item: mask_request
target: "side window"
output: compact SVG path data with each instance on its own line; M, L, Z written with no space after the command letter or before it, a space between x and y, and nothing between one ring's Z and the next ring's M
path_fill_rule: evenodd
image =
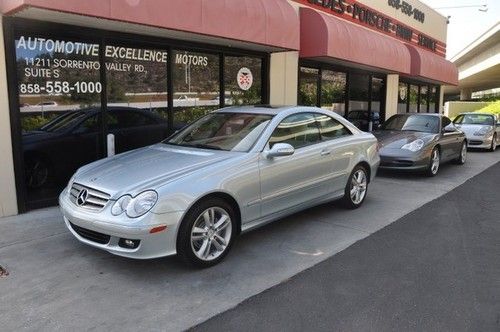
M151 118L146 115L139 112L128 110L123 110L116 113L118 119L119 127L122 128L129 128L146 126L150 125L155 124Z
M84 120L74 131L74 133L81 134L91 133L99 131L98 130L98 120L97 115L94 115Z
M296 149L320 142L320 134L316 122L315 116L310 113L299 113L287 117L280 123L274 131L269 141L270 148L277 143L287 143L291 145Z
M338 121L326 115L321 115L319 114L315 116L318 123L322 140L328 140L350 135L352 135L351 131Z

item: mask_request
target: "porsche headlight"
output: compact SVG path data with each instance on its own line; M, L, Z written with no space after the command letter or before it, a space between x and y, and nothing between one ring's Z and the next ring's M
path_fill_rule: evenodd
M483 126L485 127L481 127L478 131L474 132L474 135L477 136L483 136L489 133L493 128L490 126Z
M419 139L415 140L402 146L401 149L405 149L414 152L421 150L424 145L424 141L422 139Z
M156 203L158 199L158 195L155 191L149 190L144 192L143 192L135 197L131 197L130 195L125 195L119 198L113 205L111 209L111 213L116 216L121 215L124 211L128 217L135 218L139 217L151 210Z

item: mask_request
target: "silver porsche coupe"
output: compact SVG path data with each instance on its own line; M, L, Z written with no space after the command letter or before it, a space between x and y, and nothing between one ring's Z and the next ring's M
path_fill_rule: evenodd
M455 126L448 117L438 114L406 113L393 115L383 124L380 130L374 132L380 143L381 169L386 169L406 171L421 171L431 177L437 175L441 163L452 161L460 165L466 162L468 140L464 133Z
M465 133L468 140L468 144L469 148L475 148L486 149L492 152L496 150L497 146L500 142L500 121L497 120L496 115L484 113L464 113L457 116L453 121L456 127Z
M227 108L212 112L160 143L94 162L79 169L71 179L58 199L67 227L79 241L117 255L133 258L146 259L177 254L184 261L199 267L211 266L221 261L228 252L238 234L306 208L340 198L348 208L357 208L362 204L367 194L369 182L375 175L380 161L377 140L373 135L359 130L349 122L334 113L317 108L303 107L248 107Z

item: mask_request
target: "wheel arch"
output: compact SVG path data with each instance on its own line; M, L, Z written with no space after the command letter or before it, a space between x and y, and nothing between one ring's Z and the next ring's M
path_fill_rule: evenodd
M223 200L231 205L236 215L237 221L236 219L237 227L237 234L241 234L241 211L240 206L236 200L233 196L226 192L220 191L215 191L204 195L200 197L190 205L190 206L186 211L182 219L182 222L189 211L200 202L212 198L218 198Z
M353 169L358 166L361 166L365 168L368 174L367 175L368 179L368 183L372 182L371 181L371 176L372 172L370 164L366 161L364 160L360 160L353 168Z

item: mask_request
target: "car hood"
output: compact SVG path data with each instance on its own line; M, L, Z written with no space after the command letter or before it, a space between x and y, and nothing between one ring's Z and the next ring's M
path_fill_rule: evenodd
M373 132L373 134L378 140L382 148L396 149L400 149L404 145L412 142L417 139L422 139L426 143L433 139L436 135L436 134L420 132L410 131L399 131L381 130Z
M127 193L134 194L147 189L154 189L206 167L210 166L241 154L240 153L173 146L164 144L158 144L138 149L109 158L103 159L82 167L75 175L74 181L80 184L105 192L113 196Z
M467 124L463 124L461 125L456 125L457 128L466 134L466 136L473 136L475 132L479 131L480 130L484 127L488 127L490 131L491 130L494 128L492 126L484 125L477 125Z

